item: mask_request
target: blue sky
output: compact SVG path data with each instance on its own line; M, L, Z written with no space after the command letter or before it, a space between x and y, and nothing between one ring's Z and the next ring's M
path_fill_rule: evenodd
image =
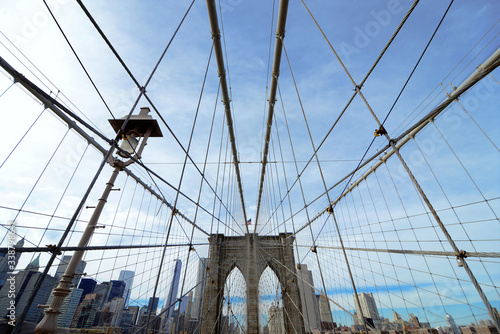
M498 70L460 99L462 104L473 117L473 122L456 103L403 149L402 153L461 247L470 251L494 251L498 246L499 152L498 87ZM67 127L46 111L0 172L1 216L2 225L13 219L17 208L65 217L52 219L52 229L41 235L50 218L21 213L17 232L40 246L56 242L67 223L99 163L102 156L71 131L64 137ZM224 49L248 218L255 218L265 116L278 1L221 0ZM500 3L493 1L455 2L384 127L394 138L445 98L441 84L449 93L498 47ZM41 1L2 2L0 13L0 55L31 80L64 101L108 137L115 136L106 119L112 117L96 93ZM394 158L338 205L337 218L348 247L403 248L451 251L440 232L434 227L400 164ZM290 186L312 155L313 150L287 60L283 52L279 82L281 94L276 105L270 160L292 161L294 153L298 163L269 164L260 224L268 222L262 233L270 233L278 223L280 232L302 226L308 221L303 197L308 205L310 219L328 204L320 172L314 161L301 175L302 189L296 183L282 207L275 208L286 192L285 181ZM284 44L314 144L319 145L353 93L353 86L300 0L290 1ZM148 86L147 93L183 147L187 147L212 44L205 1L196 1ZM115 1L85 1L90 12L139 82L144 84L187 9L191 1ZM312 13L356 82L362 79L412 3L399 0L341 1L305 1ZM223 208L213 208L214 195L205 184L198 203L241 234L244 225L230 164L221 164L220 176L225 168L225 181L217 177L220 144L224 161L233 160L226 150L227 132L220 100L216 65L212 56L190 151L191 157L202 170L215 106L214 126L205 177L231 210L232 219ZM421 1L361 90L378 118L384 119L447 8L449 2ZM114 115L119 118L128 113L139 92L77 4L67 0L47 1L67 36ZM326 187L331 187L356 166L371 141L376 124L362 100L357 96L318 152ZM126 236L105 231L93 238L93 244L162 243L169 213L120 177L124 195L113 197L103 219L119 226L151 226L152 234ZM375 286L396 290L393 279L438 287L453 284L453 277L468 279L448 262L437 264L446 278L436 275L419 260L414 269L374 277L379 268L372 268L367 278L361 269L376 255L358 253L351 258L359 285L371 292ZM2 162L44 108L15 86L0 98L5 124L16 124L4 130L7 143L0 150ZM163 138L150 140L143 156L143 162L176 187L180 182L184 152L162 123ZM339 246L333 222L322 217L299 235L297 256L313 270L317 289L321 289L319 268L313 254L306 252L314 237L323 246ZM341 304L352 310L352 298L343 260L339 251L324 252L326 288L336 292ZM178 208L209 232L232 233L222 225L212 224L212 218L181 196ZM496 286L500 275L497 262L472 264L496 304L500 298ZM188 163L180 190L197 201L201 181L199 172ZM88 270L102 280L113 278L128 265L89 261ZM160 254L152 250L143 261L129 255L136 272L153 269ZM185 243L190 237L190 226L183 223L174 226L171 243ZM152 282L145 273L135 294L136 299L147 299ZM159 180L154 178L166 200L174 202L176 193ZM167 261L161 291L168 291L171 261ZM464 304L470 290L465 293L442 304ZM395 263L387 254L375 262L381 268ZM186 251L168 249L167 258L187 257ZM368 155L386 145L386 139L377 138ZM154 188L153 180L140 168L132 169ZM10 86L9 78L1 76L0 93ZM82 162L63 196L63 190L83 155ZM206 236L196 231L192 241L206 243ZM332 199L342 193L344 182L330 192ZM99 197L99 187L90 194L89 205ZM207 256L208 246L198 246L198 256ZM79 234L73 233L67 244L76 244ZM110 170L106 169L97 184L103 184ZM194 261L185 270L190 273L198 268ZM62 145L49 163L49 157L61 141ZM25 203L26 195L36 182L35 190ZM289 127L294 151L290 147L286 123ZM22 256L20 267L30 261L27 255ZM80 218L87 220L91 214L84 210ZM187 287L196 277L187 276ZM278 151L278 132L283 151ZM459 161L449 147L457 149ZM139 106L149 105L141 98ZM42 78L36 66L49 80ZM469 303L477 303L475 294ZM36 225L40 230L27 229Z

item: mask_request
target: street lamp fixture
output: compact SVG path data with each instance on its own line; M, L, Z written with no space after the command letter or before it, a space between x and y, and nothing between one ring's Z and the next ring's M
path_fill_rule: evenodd
M127 118L126 116L118 119L110 119L109 121L115 132L123 137L122 138L118 155L124 158L131 156L135 153L139 157L149 137L162 137L162 133L156 120L153 119L149 114L150 110L146 107L140 109L139 115L131 115L123 130L122 128ZM143 137L139 148L136 152L138 142L137 138L141 137Z
M80 240L78 247L86 247L93 233L97 226L98 220L119 172L129 165L133 163L135 159L139 159L149 137L163 137L157 121L147 114L151 111L147 108L141 108L139 115L130 115L127 122L127 117L109 120L110 123L116 133L122 137L118 153L121 158L129 158L126 162L115 157L110 163L114 168L112 175L111 175ZM51 334L56 333L58 316L61 312L61 307L65 298L69 295L71 285L77 269L85 252L84 250L77 250L74 253L58 285L53 291L54 297L50 305L46 305L38 306L46 308L44 317L35 328L35 333L40 334Z

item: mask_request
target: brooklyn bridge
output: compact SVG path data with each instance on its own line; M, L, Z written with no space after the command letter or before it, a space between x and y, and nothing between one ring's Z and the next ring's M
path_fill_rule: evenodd
M264 0L108 1L28 0L3 3L0 9L0 105L2 137L0 159L0 333L189 333L484 334L500 332L500 73L500 3L492 1L411 1L389 0L360 1Z

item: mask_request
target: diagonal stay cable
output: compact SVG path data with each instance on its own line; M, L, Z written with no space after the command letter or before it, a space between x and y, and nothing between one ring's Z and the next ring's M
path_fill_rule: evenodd
M99 96L108 111L114 120L115 118L111 110L90 75L71 43L66 35L63 30L55 16L45 0L43 0L43 2L48 10L50 14L57 26L67 43L76 58L86 75Z
M392 141L399 142L402 138L406 137L409 133L414 131L419 128L425 121L429 119L429 115L435 115L443 110L452 102L455 97L456 99L459 95L472 86L472 84L466 80L467 84L464 88L459 90L457 89L454 93L453 99L449 98L432 111L425 117L419 121L402 134L402 135ZM342 192L338 199L328 205L335 205L342 196L346 193L347 187L350 183L354 175L360 168L360 167L364 166L392 146L389 142L383 149L378 151L363 163L360 162L356 168L350 173L345 177L342 180L350 179L346 182L346 186ZM395 102L397 102L397 100L406 86L428 47L440 26L450 7L448 7L441 20L434 32L427 45L418 60L411 73L399 94ZM299 232L305 227L310 224L322 214L328 210L324 209L320 214L313 218L313 220L307 223L300 229L297 231ZM492 66L488 66L487 68L481 69L481 72L485 72L483 76L490 71ZM373 145L375 138L371 141L370 146ZM384 158L385 161L388 157L388 153ZM384 123L387 119L388 115L384 118ZM337 182L336 185L340 184L340 182ZM361 93L359 89L355 89ZM474 83L478 82L475 79ZM368 151L368 149L365 153L365 156ZM389 110L392 111L393 107ZM333 188L331 188L327 191L329 191ZM394 102L393 108L395 104Z
M191 9L195 1L193 0L187 10L164 50L161 56L157 62L144 87L140 86L139 82L132 73L104 33L81 0L77 0L80 6L101 36L115 56L136 85L138 89L142 91L145 97L152 107L162 122L167 128L185 154L188 154L188 158L202 177L216 197L221 202L225 209L228 209L217 194L205 176L180 142L175 134L146 93L145 88L151 79L180 28ZM166 182L170 187L171 185Z
M415 0L392 35L363 79L359 85L363 85L369 77L384 55L396 37L419 2L419 0ZM331 127L317 147L313 154L304 166L300 174L298 175L302 175L309 165L313 160L326 141L329 136L345 113L358 93L359 92L355 91L343 109L334 122ZM333 47L312 14L304 3L304 5L320 31L332 50L333 50ZM293 187L297 184L298 180L297 178L292 184L285 195L288 196ZM283 198L279 205L283 205L284 198ZM280 208L277 206L276 210Z

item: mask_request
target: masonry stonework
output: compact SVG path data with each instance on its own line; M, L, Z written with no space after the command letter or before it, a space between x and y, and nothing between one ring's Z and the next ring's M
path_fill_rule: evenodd
M302 309L297 282L293 246L294 237L289 234L282 233L277 236L261 236L250 234L237 237L227 237L222 234L211 235L209 239L210 243L209 265L203 304L203 312L202 333L220 333L222 328L220 313L222 313L225 281L235 266L240 270L246 282L247 290L247 334L259 334L258 284L264 270L268 267L276 274L282 288L285 327L286 333L304 333L304 327L301 313Z

